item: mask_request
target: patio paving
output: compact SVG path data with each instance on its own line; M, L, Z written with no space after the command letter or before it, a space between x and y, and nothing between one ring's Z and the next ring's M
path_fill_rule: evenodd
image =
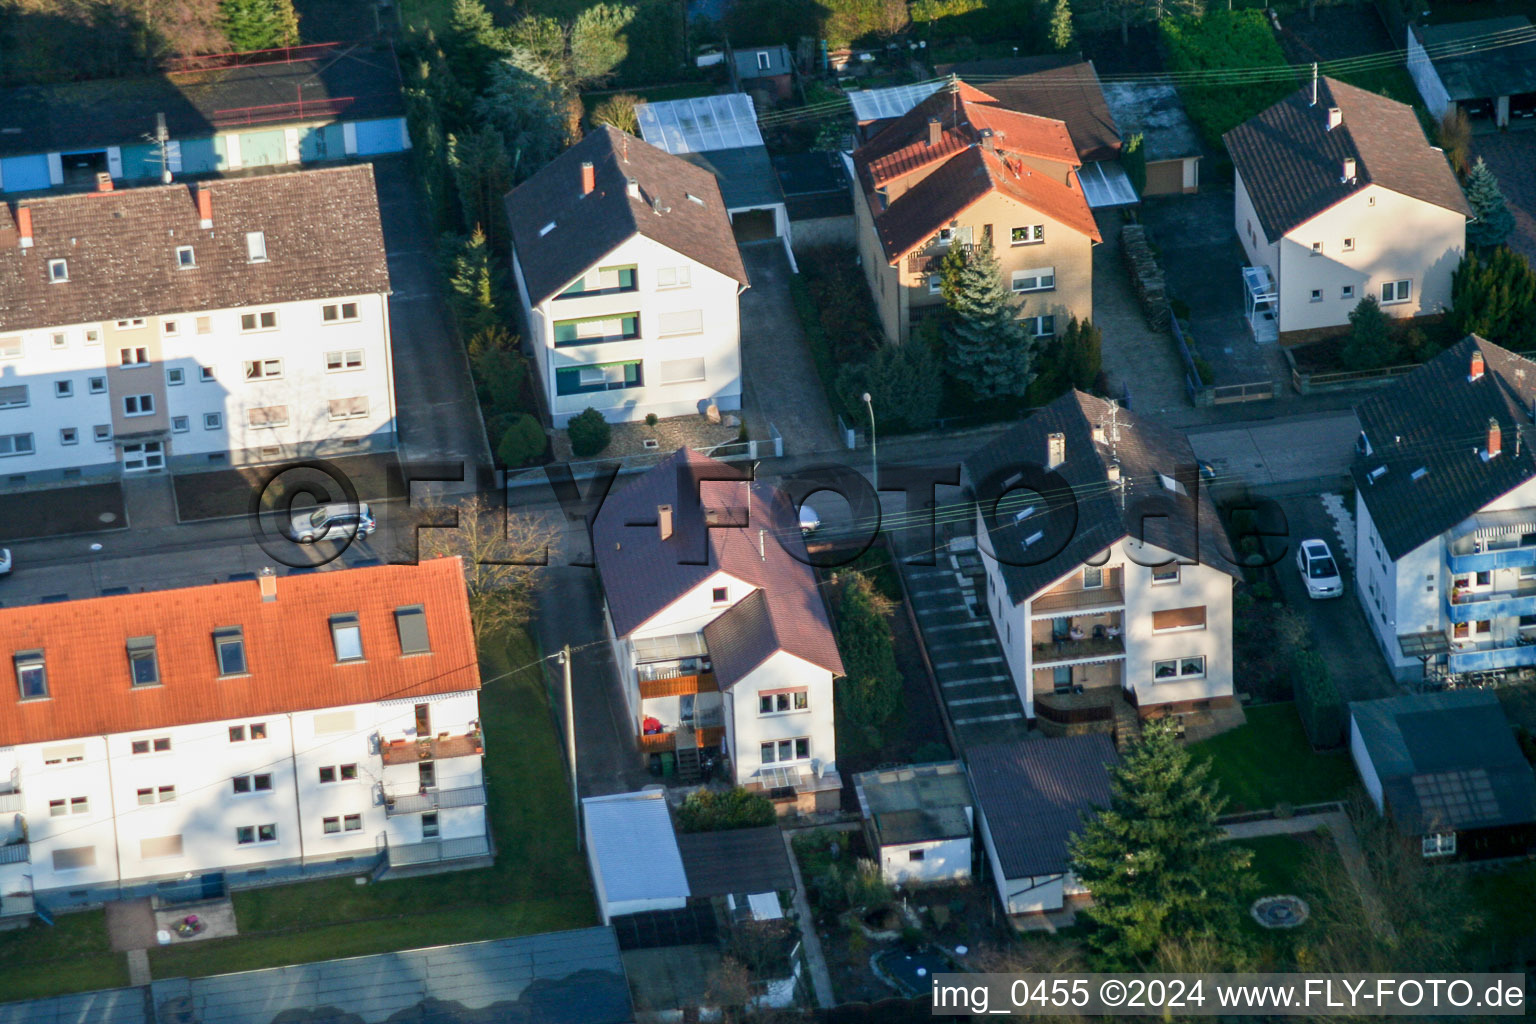
M105 907L105 920L111 949L121 952L147 949L157 945L155 935L157 927L150 898L109 902Z

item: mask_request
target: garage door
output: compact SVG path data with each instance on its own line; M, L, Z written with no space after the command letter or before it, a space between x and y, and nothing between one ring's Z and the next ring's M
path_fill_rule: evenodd
M1146 180L1143 195L1164 195L1181 193L1183 189L1183 160L1168 160L1170 161L1151 162L1146 165Z
M770 239L777 237L775 217L774 211L769 209L738 212L731 215L734 236L738 243L752 242Z
M15 192L49 188L51 183L47 155L40 155L13 157L0 160L0 181L5 191Z

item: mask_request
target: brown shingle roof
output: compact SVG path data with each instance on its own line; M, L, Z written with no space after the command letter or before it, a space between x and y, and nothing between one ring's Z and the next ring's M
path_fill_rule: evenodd
M332 571L279 578L276 601L262 601L258 582L235 582L190 588L0 609L0 653L9 681L0 688L0 746L127 732L478 689L480 682L461 563L452 557L402 565ZM15 652L41 649L44 654L50 699L22 701L11 661ZM241 626L249 674L220 679L212 637L216 628ZM125 645L129 637L154 636L161 685L132 688ZM402 656L394 610L411 605L423 605L431 653ZM330 615L357 613L365 662L337 664L330 629Z
M1123 143L1092 62L1068 55L1048 55L1035 57L991 59L937 66L938 75L954 74L981 82L999 106L1064 121L1082 162L1116 159Z
M625 636L720 570L760 591L717 618L729 618L706 643L722 643L722 659L714 664L718 681L724 690L775 651L784 650L840 676L843 670L820 589L810 566L796 516L788 501L769 484L735 479L734 468L684 448L608 497L592 525L594 552L614 630ZM674 534L662 541L656 521L661 504L674 509ZM718 510L717 523L737 525L706 528L706 510ZM683 630L709 628L703 618Z
M739 254L717 180L712 173L607 125L595 130L509 193L505 200L512 240L532 302L536 304L561 290L623 242L638 233L746 285L750 284ZM581 163L594 163L596 189L588 196L581 193ZM626 190L629 177L637 180L642 198L632 199Z
M1319 79L1317 104L1312 106L1310 83L1223 136L1268 241L1272 242L1365 187L1373 184L1470 217L1470 208L1444 156L1429 145L1411 107L1327 77ZM1331 131L1326 127L1329 107L1339 107L1343 122ZM1343 162L1347 157L1357 161L1354 180L1343 180Z
M390 284L371 165L348 166L203 183L212 196L212 230L200 228L196 187L180 184L20 200L18 208L30 210L35 244L25 250L18 245L15 207L0 203L0 330L14 330L312 299L389 292ZM268 261L249 262L245 238L248 231L264 232ZM68 282L49 283L47 260L67 259ZM187 244L194 248L196 268L178 269L176 248Z

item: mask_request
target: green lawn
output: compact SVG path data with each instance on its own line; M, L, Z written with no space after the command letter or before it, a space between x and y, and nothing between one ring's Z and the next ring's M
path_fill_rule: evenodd
M25 929L0 932L0 960L7 968L0 978L0 1001L27 999L68 992L125 986L128 982L126 959L123 954L112 952L106 934L103 912L99 910L58 916L54 927L36 923Z
M1286 802L1294 806L1343 799L1357 783L1352 763L1346 751L1313 752L1293 703L1288 702L1248 708L1246 725L1192 746L1190 751L1213 761L1212 776L1219 781L1222 794L1228 798L1228 812L1259 811Z
M1512 965L1536 957L1536 933L1531 924L1531 908L1536 907L1536 862L1526 861L1509 865L1500 869L1476 873L1470 877L1469 886L1474 901L1484 918L1471 940L1474 955L1489 965Z
M503 648L482 650L483 687L479 705L487 741L484 767L497 860L493 868L357 886L351 877L240 892L233 896L241 937L152 950L151 965L155 977L196 976L386 951L582 927L596 922L584 861L576 852L574 819L562 754L554 732L542 673L537 667L508 672L536 661L538 654L525 630L515 630Z
M1253 898L1283 895L1299 896L1315 911L1312 919L1293 929L1268 929L1259 925L1244 907L1244 932L1257 943L1261 960L1258 969L1279 970L1295 970L1297 949L1317 940L1322 926L1314 915L1324 900L1335 898L1356 899L1354 892L1335 894L1322 892L1315 883L1314 865L1319 856L1337 858L1337 852L1331 837L1314 833L1265 837L1234 841L1253 852L1252 868L1257 884Z

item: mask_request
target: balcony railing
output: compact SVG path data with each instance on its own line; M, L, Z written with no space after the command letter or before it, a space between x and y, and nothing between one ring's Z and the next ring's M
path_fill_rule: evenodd
M1125 603L1123 587L1117 585L1047 594L1035 599L1031 604L1031 618L1057 617L1066 613L1081 612L1090 610L1123 608Z
M639 681L639 695L642 700L660 697L667 697L712 692L718 692L718 684L712 672L683 675L647 680L643 679Z
M386 815L391 816L432 810L484 805L486 801L485 789L482 785L437 790L431 789L421 792L385 796Z
M30 859L30 845L26 841L0 846L0 864L27 863Z
M481 755L483 751L481 736L477 731L462 735L439 736L427 739L413 740L399 739L386 742L380 746L384 766L408 764L422 761Z
M1446 601L1447 614L1452 623L1461 623L1505 617L1536 614L1536 581L1515 590L1466 592L1448 597Z
M643 734L637 737L639 748L642 753L652 753L676 750L676 730L657 733ZM724 741L724 726L710 726L694 729L695 745L701 747L720 746Z
M1495 550L1459 554L1448 553L1446 559L1447 568L1453 573L1461 574L1502 569L1512 569L1536 566L1536 546L1514 546Z
M389 865L393 867L426 864L485 856L490 854L489 838L483 835L463 838L430 840L413 844L388 845L386 850Z
M1118 637L1088 638L1076 640L1069 639L1033 644L1033 662L1037 666L1048 664L1110 659L1124 656L1125 650L1122 638Z
M24 795L20 792L6 792L0 794L0 814L7 813L17 813L24 810Z
M1520 667L1536 666L1536 643L1476 643L1456 648L1454 640L1453 646L1448 655L1448 671L1454 674L1478 671L1492 671Z

